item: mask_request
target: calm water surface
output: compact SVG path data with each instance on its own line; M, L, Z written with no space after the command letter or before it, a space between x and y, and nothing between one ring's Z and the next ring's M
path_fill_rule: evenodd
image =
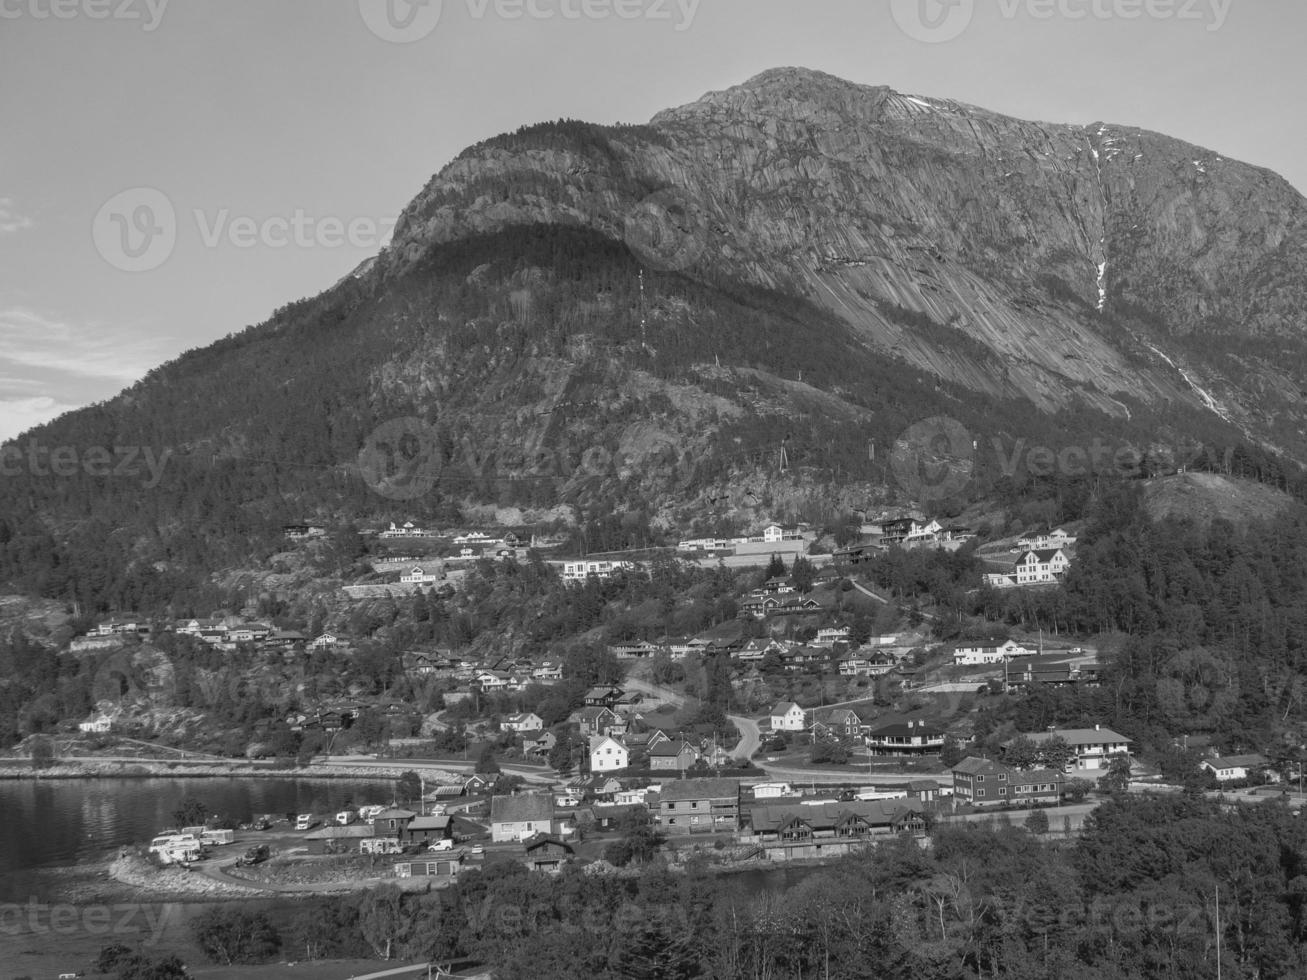
M211 812L228 815L247 823L255 814L300 812L335 813L349 799L356 804L389 802L392 781L368 781L226 778L198 779L145 779L21 780L0 782L0 901L12 900L14 888L22 881L21 890L26 895L28 872L100 857L119 847L146 842L161 829L175 825L171 813L187 795L202 799Z

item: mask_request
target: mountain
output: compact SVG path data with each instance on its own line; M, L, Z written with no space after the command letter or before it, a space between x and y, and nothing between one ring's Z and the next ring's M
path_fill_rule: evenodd
M904 428L934 415L959 419L974 438L974 480L957 492L982 492L1002 477L1011 446L1086 447L1095 439L1193 455L1185 446L1230 447L1243 472L1279 482L1307 452L1307 203L1277 175L1164 136L1121 125L1068 126L1020 121L956 102L859 85L808 70L779 69L631 127L564 121L534 126L472 146L435 176L403 212L390 247L327 291L278 311L267 321L161 367L113 401L70 414L28 435L46 445L148 447L171 455L156 486L76 472L60 479L27 472L0 487L0 576L49 594L105 595L95 576L115 578L121 603L195 563L237 561L268 546L271 527L296 517L486 516L516 522L637 515L631 526L726 523L798 515L823 520L921 489L896 483L890 451ZM109 553L94 574L65 567L72 547L92 541ZM404 487L383 475L417 460L421 479ZM137 568L135 586L107 569Z

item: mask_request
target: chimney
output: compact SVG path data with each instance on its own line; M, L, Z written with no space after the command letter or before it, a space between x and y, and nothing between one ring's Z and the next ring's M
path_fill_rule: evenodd
M1094 727L1095 731L1101 731L1101 725L1096 723Z

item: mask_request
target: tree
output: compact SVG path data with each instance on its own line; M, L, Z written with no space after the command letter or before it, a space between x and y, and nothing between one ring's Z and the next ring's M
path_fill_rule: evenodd
M34 736L31 741L31 764L34 769L42 769L50 767L54 760L54 750L52 740L45 736Z
M415 771L410 770L402 773L396 782L396 797L399 802L408 802L416 800L422 795L422 779Z
M791 571L791 580L798 591L805 594L811 592L816 580L817 570L814 564L808 559L800 556L795 558Z
M1054 735L1039 746L1039 754L1041 763L1048 768L1064 772L1078 757L1075 749L1060 735Z
M1128 755L1121 754L1112 757L1107 772L1099 781L1101 787L1108 792L1123 793L1129 786L1131 774L1131 765Z
M281 949L281 936L265 912L249 912L238 909L218 907L205 912L192 923L192 935L198 947L212 962L224 965L261 963L271 959Z
M1019 735L1008 743L1004 749L1003 759L1006 764L1018 769L1030 769L1039 764L1040 758L1039 748L1033 740L1023 735Z
M204 824L209 814L207 805L201 800L192 796L187 796L182 801L172 812L172 817L179 827L200 825Z
M1063 788L1063 794L1071 803L1078 803L1082 802L1094 785L1088 780L1077 778L1073 778L1066 781Z
M496 774L500 772L500 768L496 760L492 743L487 743L483 745L476 761L475 772L483 774Z
M1036 809L1031 812L1025 822L1026 829L1036 836L1046 834L1049 830L1049 820L1045 811L1041 809Z
M963 743L951 734L946 736L941 751L941 761L945 768L951 769L967 757L967 751Z
M767 566L764 577L765 580L783 577L788 573L783 559L778 554L773 553Z

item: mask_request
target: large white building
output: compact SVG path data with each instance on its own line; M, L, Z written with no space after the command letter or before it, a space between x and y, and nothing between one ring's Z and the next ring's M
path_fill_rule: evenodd
M1012 658L1033 656L1035 652L1009 639L1006 643L989 645L981 644L969 644L957 646L954 651L954 665L976 666L997 664Z
M635 567L634 563L627 561L601 561L579 560L563 563L562 577L565 582L583 582L592 577L603 579L608 578L620 572L627 571Z
M593 736L590 741L590 768L593 773L610 772L626 769L629 763L629 751L623 743L609 736Z
M1057 729L1025 734L1026 738L1038 745L1055 738L1061 738L1075 751L1077 759L1074 767L1079 770L1105 770L1114 756L1129 755L1129 738L1096 724L1093 729Z

